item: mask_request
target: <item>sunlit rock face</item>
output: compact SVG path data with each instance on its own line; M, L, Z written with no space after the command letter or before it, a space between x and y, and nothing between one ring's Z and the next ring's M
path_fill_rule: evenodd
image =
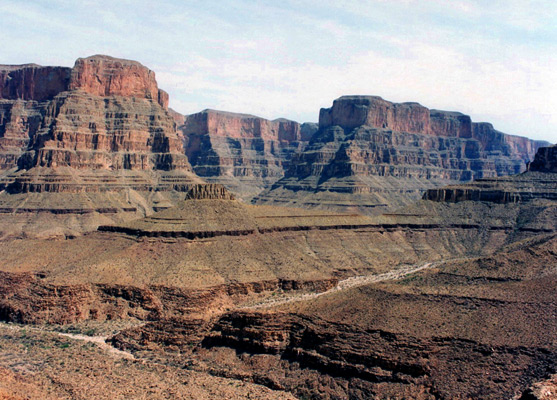
M155 73L138 62L130 60L119 59L103 55L97 55L86 58L79 58L72 69L69 90L81 89L90 94L97 96L119 96L141 98L152 100L158 102L163 108L168 109L168 94L159 89L155 77Z

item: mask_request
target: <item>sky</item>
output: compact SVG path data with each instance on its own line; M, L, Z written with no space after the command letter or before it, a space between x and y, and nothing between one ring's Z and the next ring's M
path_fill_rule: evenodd
M183 1L157 0L43 0L0 0L1 64L19 64L33 62L38 64L72 66L76 58L99 54L136 60L155 71L159 87L170 93L170 106L185 115L208 108L252 114L271 119L282 117L302 122L317 122L320 108L331 106L334 99L344 95L377 95L394 102L416 101L429 108L464 112L476 122L491 122L499 131L557 143L557 0L371 0L367 1L325 0L270 1L226 0Z

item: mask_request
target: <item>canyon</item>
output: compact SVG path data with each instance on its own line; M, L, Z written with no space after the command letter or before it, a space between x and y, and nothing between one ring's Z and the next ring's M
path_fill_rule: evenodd
M484 178L515 174L524 171L539 147L548 144L498 132L489 123L473 123L469 117L460 113L430 110L416 103L392 103L374 96L344 96L334 101L332 108L321 110L318 124L278 119L271 121L255 116L208 109L191 115L183 115L168 108L169 95L157 86L154 72L135 61L98 55L78 59L73 67L44 67L34 64L0 66L0 205L2 216L0 232L3 236L70 237L93 231L99 226L142 217L176 204L192 184L203 182L222 184L244 201L256 204L280 205L374 215L390 211L418 200L426 189Z
M168 366L185 365L197 373L264 386L278 394L288 392L299 398L391 398L399 396L416 399L517 399L551 383L557 357L553 334L555 326L557 174L543 170L553 152L541 148L529 171L513 177L491 178L461 187L493 193L498 184L505 185L506 193L522 193L526 181L546 183L529 197L502 194L458 199L426 193L423 199L394 213L372 217L315 210L245 205L218 184L200 184L191 188L182 203L139 220L100 228L98 232L69 240L14 239L1 241L0 317L12 323L78 325L88 322L137 321L108 339L111 344L134 355L140 361Z
M185 116L169 108L169 96L158 87L154 72L137 62L98 55L76 60L74 67L0 66L0 377L0 399L54 398L135 398L418 399L548 400L555 394L557 310L557 146L501 133L486 123L476 123L462 113L430 110L416 103L392 103L375 96L343 96L319 114L319 125L211 110Z

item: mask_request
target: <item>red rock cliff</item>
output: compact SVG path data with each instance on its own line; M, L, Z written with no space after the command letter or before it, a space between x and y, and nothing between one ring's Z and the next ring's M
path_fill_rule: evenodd
M22 65L0 65L0 99L15 100L19 99L24 100L32 100L41 101L50 99L59 93L68 89L70 75L71 69L66 67L44 67L34 64L26 64Z
M333 107L320 110L319 125L322 129L337 125L345 129L351 129L361 126L367 126L375 128L387 129L398 132L429 134L439 136L468 138L472 136L471 120L469 116L456 112L449 112L429 109L415 102L399 103L393 103L376 96L343 96L333 102Z
M176 134L174 118L167 110L168 94L158 88L154 72L137 62L98 55L77 60L73 69L62 67L43 67L32 64L16 66L0 66L0 169L8 169L17 165L23 169L37 167L70 167L80 169L127 169L140 170L161 169L165 170L182 169L190 170L183 152L182 139Z
M152 100L157 102L166 109L168 108L168 94L158 89L157 83L155 77L155 73L136 61L119 59L103 55L97 55L86 58L79 58L72 69L69 90L81 89L95 96L118 96L142 98Z
M184 137L186 153L196 173L214 182L224 184L234 191L241 192L247 198L282 177L293 154L305 145L316 128L285 119L269 120L251 115L241 114L212 110L205 110L199 113L187 116L180 129Z

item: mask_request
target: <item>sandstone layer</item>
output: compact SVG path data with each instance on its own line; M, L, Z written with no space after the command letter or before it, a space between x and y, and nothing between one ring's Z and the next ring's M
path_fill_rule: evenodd
M170 206L176 197L173 191L187 191L191 183L198 182L184 154L181 138L176 134L176 122L167 109L168 99L166 94L158 89L154 72L134 61L116 59L108 56L93 56L85 59L78 59L73 69L33 66L4 67L2 98L0 102L0 165L5 170L0 178L0 207L4 214L1 232L5 235L37 234L45 230L34 222L40 213L58 212L64 203L67 214L88 214L88 222L79 217L77 222L69 225L59 218L53 217L54 223L47 229L52 233L56 230L58 235L74 235L94 228L100 223L145 215L158 207L153 200ZM36 193L33 197L42 204L34 208L21 194Z
M316 129L315 124L301 124L283 118L271 121L251 115L239 114L213 110L205 110L199 113L186 116L179 128L184 137L185 153L190 161L195 172L209 182L222 183L241 197L249 199L279 179L283 177L293 155L303 149Z
M488 123L473 123L469 116L454 112L430 110L416 103L393 104L378 97L364 96L344 96L334 101L332 108L320 110L319 131L314 134L305 150L293 157L284 178L254 199L255 204L282 204L300 206L352 210L370 214L376 214L409 204L420 198L426 189L443 186L455 182L466 182L481 178L515 174L524 171L528 161L533 160L536 150L545 143L505 134L497 131Z

